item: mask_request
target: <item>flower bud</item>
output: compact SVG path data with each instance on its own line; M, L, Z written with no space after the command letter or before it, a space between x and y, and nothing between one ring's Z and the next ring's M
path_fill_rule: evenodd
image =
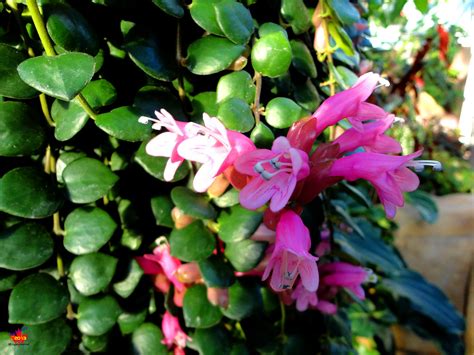
M222 195L225 191L229 185L229 182L224 175L225 174L221 174L216 177L216 178L210 187L209 187L207 191L210 197L218 197Z
M209 287L207 290L207 297L210 303L216 306L221 306L219 307L227 308L229 303L229 298L228 289L226 288Z
M179 281L183 283L193 283L201 279L201 273L198 264L194 262L190 262L192 263L182 264L176 271L175 276L178 280Z
M171 212L171 216L175 224L176 229L181 229L192 223L195 219L192 217L188 215L184 214L184 212L178 208L174 207Z

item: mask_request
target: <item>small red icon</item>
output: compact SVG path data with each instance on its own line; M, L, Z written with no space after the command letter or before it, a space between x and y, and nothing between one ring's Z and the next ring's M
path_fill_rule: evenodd
M28 338L28 336L25 332L24 334L25 328L24 326L23 328L22 328L10 333L10 337L14 344L17 345L23 345Z

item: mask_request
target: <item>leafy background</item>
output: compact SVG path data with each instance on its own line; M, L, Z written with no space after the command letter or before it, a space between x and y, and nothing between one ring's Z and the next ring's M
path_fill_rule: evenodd
M323 222L333 229L333 256L372 268L380 279L367 289L368 298L362 302L345 293L338 298L339 312L333 317L310 311L302 313L286 306L257 277L235 278L232 271L248 271L260 262L267 244L249 239L262 220L262 213L239 208L236 189L229 188L222 196L198 195L189 188L194 166L182 165L172 184L162 182L165 159L147 156L143 147L153 135L149 126L138 123L139 115L153 116L154 109L165 108L178 119L200 122L203 112L216 116L230 129L248 133L258 147L267 147L295 121L313 112L325 97L354 83L364 60L372 63L374 72L385 70L394 81L410 71L401 56L371 48L365 23L378 20L383 26L405 21L399 14L405 2L324 0L330 52L315 53L313 46L314 29L311 19L317 1L287 0L195 0L188 4L173 0L146 0L39 1L40 14L35 1L0 1L0 264L1 352L13 353L8 333L26 324L31 346L21 348L24 353L45 354L101 352L151 354L167 353L160 327L164 309L177 316L192 339L187 350L203 354L288 353L392 353L395 348L389 327L399 323L436 342L448 354L463 354L463 320L441 291L408 268L391 242L395 224L385 218L382 208L373 202L373 194L366 184L338 184L305 208L303 216L316 246ZM188 288L182 310L171 303L173 290L166 296L154 289L152 280L145 275L134 258L150 252L157 237L168 236L172 254L181 260L198 262L205 282ZM408 76L408 87L385 92L375 99L411 121L407 129L397 129L407 153L418 145L427 145L446 161L464 164L459 146L449 150L432 136L419 134L427 130L415 122L408 93L415 76ZM452 77L439 70L436 45L431 46L420 71L430 92L440 101L439 82L452 85ZM425 175L425 191L442 193L470 190L465 177L454 177ZM426 192L420 191L409 197L428 221L436 220L436 208ZM206 298L206 287L229 287L230 301L228 309L212 306ZM170 212L175 206L194 221L183 229L176 228ZM224 254L211 255L219 239L225 243ZM414 1L422 13L429 9L427 1ZM417 39L421 46L428 36L437 41L435 32ZM449 56L454 55L455 47L451 41ZM389 65L388 57L399 65Z

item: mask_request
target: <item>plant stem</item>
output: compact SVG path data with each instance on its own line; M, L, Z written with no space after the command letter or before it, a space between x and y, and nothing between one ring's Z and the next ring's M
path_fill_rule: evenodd
M95 112L94 112L92 108L86 100L83 95L79 93L75 98L77 101L88 115L92 118L90 119L96 120L97 116Z
M46 97L47 96L43 93L42 92L39 96L40 103L43 114L47 122L50 127L54 127L55 125L54 121L53 121L49 111L48 105Z
M184 87L183 75L182 74L181 67L183 64L182 52L181 43L181 23L178 19L177 23L176 38L176 59L178 66L178 94L180 99L183 104L187 104L186 97L186 93Z
M285 337L285 329L286 315L286 311L285 306L282 300L280 300L281 319L280 330L280 334L284 339Z
M262 77L260 73L256 72L255 71L254 79L256 87L255 97L253 107L253 111L255 119L257 125L260 121L260 98L262 86Z

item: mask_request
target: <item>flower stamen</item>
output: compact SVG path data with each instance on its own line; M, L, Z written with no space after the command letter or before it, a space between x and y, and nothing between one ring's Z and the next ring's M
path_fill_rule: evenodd
M442 165L439 161L433 160L413 160L405 164L408 167L413 167L416 172L420 172L423 171L426 166L431 166L434 172L435 171L442 171L443 169Z

